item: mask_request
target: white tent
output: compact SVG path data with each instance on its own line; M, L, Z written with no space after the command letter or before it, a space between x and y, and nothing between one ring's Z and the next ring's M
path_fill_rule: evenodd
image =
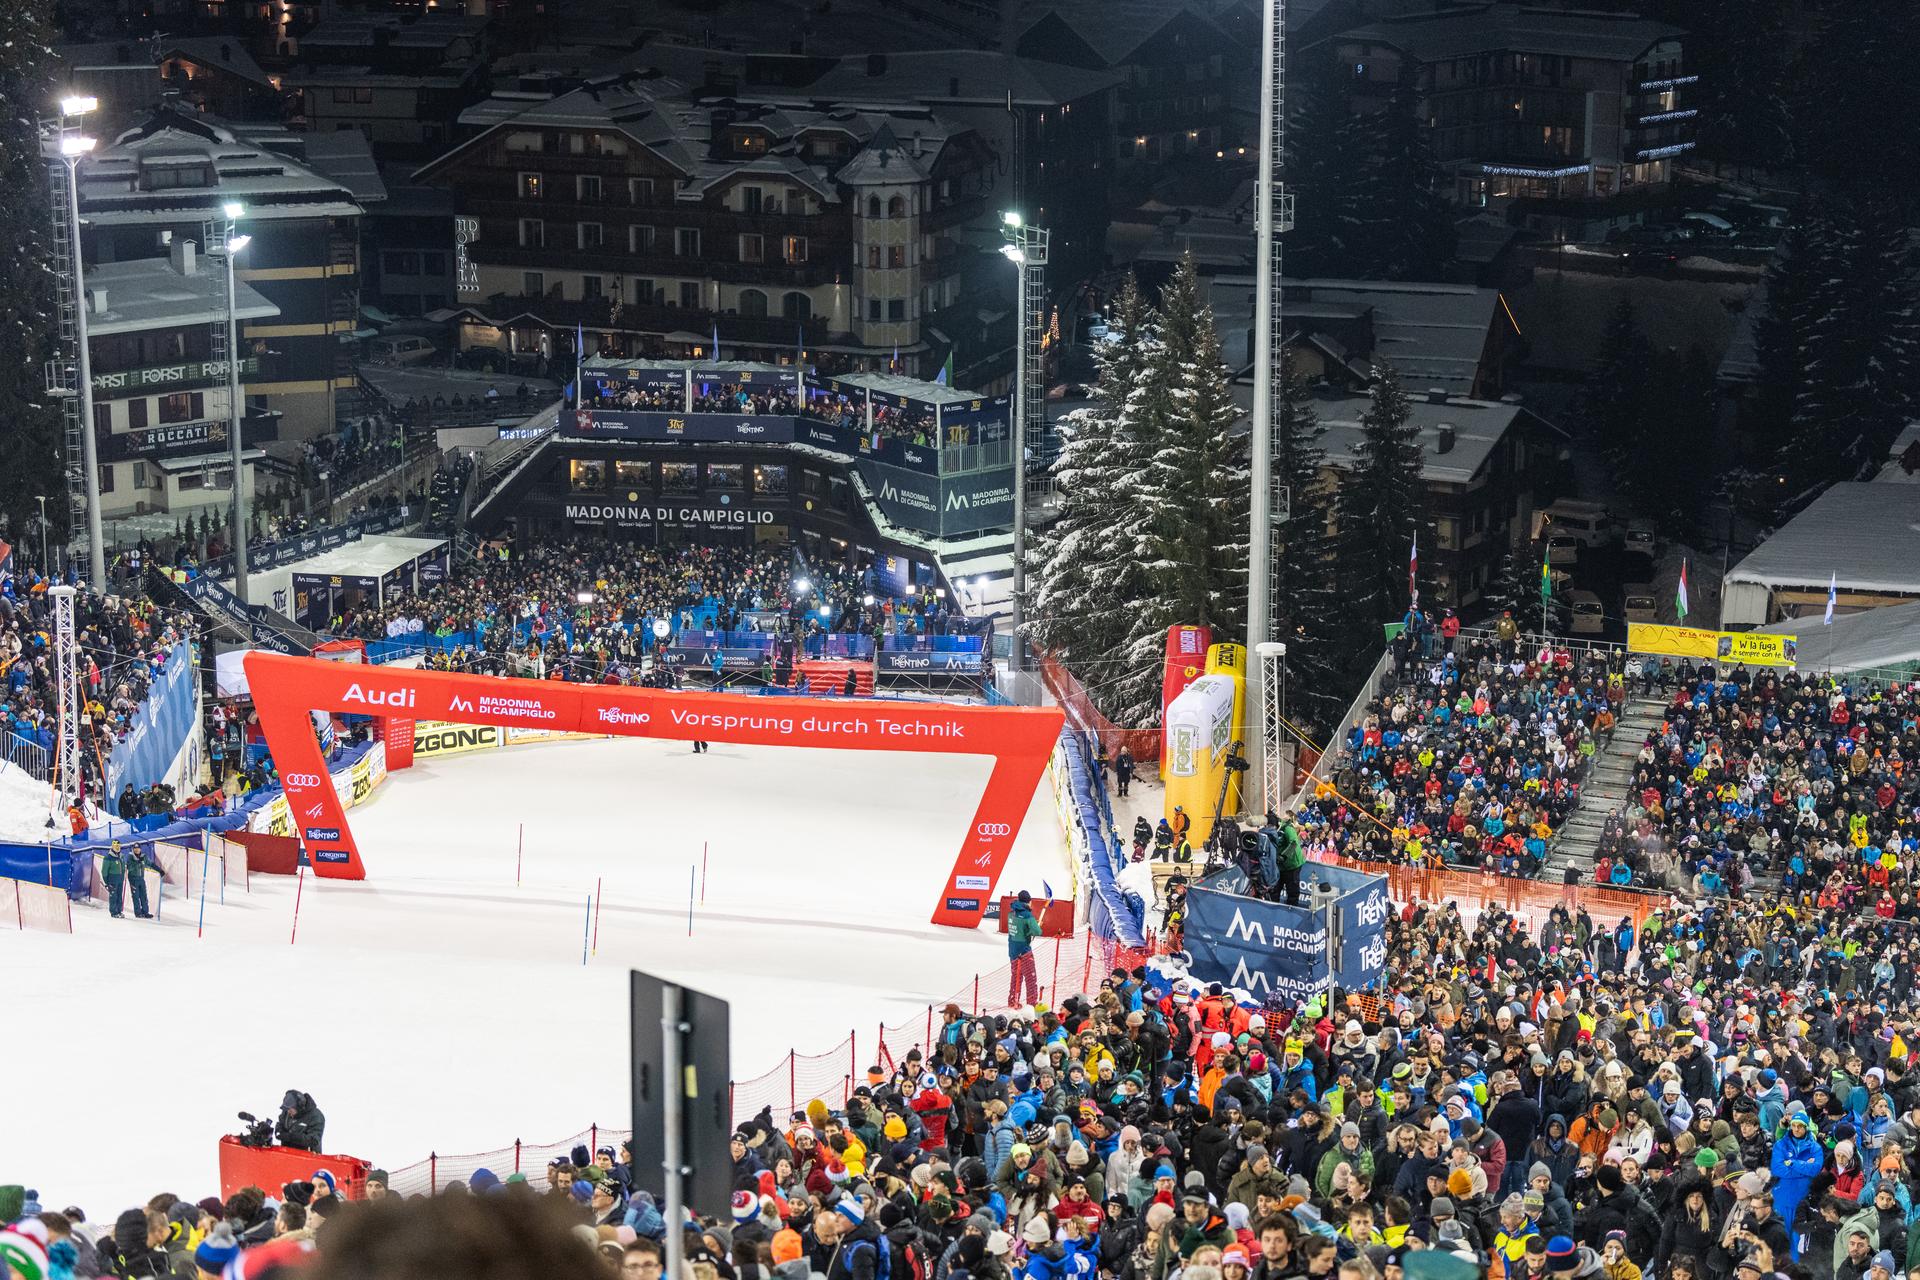
M1823 611L1754 628L1757 632L1797 636L1797 668L1803 672L1842 672L1903 667L1920 661L1920 601L1836 615L1831 625L1823 624Z

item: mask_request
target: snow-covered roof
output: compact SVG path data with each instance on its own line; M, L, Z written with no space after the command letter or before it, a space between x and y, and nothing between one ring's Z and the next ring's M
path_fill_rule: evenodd
M1798 665L1802 671L1842 672L1876 668L1891 668L1920 661L1920 601L1841 614L1837 613L1831 626L1823 623L1824 606L1814 606L1810 616L1790 618L1755 628L1763 633L1797 636Z
M104 291L107 305L104 311L89 310L88 329L93 337L130 333L224 320L227 305L225 268L214 262L199 261L193 274L184 274L166 257L86 265L86 281L90 291ZM279 309L244 281L235 280L235 315L242 320L258 320L280 315Z
M1836 483L1731 569L1725 580L1730 584L1747 583L1772 588L1824 589L1836 573L1840 590L1920 595L1920 486L1903 483Z

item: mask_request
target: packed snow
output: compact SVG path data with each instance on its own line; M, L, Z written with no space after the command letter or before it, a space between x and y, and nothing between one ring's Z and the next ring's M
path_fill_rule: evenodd
M196 937L197 901L166 900L157 926L76 906L74 935L7 934L16 1025L35 1029L49 1105L13 1111L0 1181L25 1181L49 1204L77 1203L104 1220L164 1188L198 1197L217 1188L216 1144L242 1108L267 1116L288 1087L312 1092L327 1117L326 1146L393 1170L436 1152L480 1151L628 1123L627 970L657 972L731 1001L734 1075L744 1080L774 1068L788 1052L823 1053L853 1030L904 1022L1006 960L998 933L944 929L927 923L991 768L989 758L715 746L697 757L683 744L606 739L546 744L420 762L348 814L370 876L357 884L258 875L206 903L204 939ZM1041 779L1000 888L1067 891L1071 876L1049 786ZM597 943L586 906L604 879ZM106 1028L111 1047L90 1046L80 1027ZM101 1159L133 1140L140 1160Z
M12 843L39 843L48 838L47 824L52 796L50 787L12 763L0 759L0 841ZM70 827L63 815L57 821L56 834L64 838Z

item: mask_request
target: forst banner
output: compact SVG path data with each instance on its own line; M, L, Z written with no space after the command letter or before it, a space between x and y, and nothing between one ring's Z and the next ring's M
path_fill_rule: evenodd
M752 745L987 755L994 763L931 918L936 923L968 928L980 923L1065 719L1060 708L1014 708L922 702L874 702L799 698L771 700L753 696L477 676L472 674L336 663L253 651L243 659L249 687L297 829L327 833L304 843L317 876L364 880L366 868L324 764L308 713L315 710L457 725L500 726L507 734L526 729Z
M1631 652L1753 665L1792 666L1797 662L1797 636L1750 632L1727 632L1656 624L1630 623L1628 629L1628 647Z

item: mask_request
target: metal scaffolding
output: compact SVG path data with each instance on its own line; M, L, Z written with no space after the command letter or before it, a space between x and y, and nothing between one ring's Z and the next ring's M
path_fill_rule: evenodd
M59 719L57 740L56 779L57 791L64 805L77 804L84 790L82 770L80 731L82 703L80 693L75 615L76 588L62 585L49 588L47 593L54 603L54 640Z

